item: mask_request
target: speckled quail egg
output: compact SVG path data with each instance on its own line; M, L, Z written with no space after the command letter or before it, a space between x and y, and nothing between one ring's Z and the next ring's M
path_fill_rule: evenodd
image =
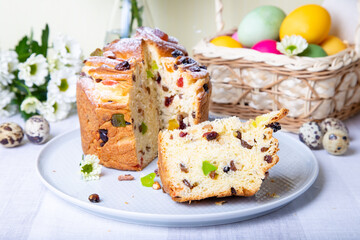
M42 144L46 142L46 141L49 137L50 127L48 121L43 117L39 115L35 115L30 118L26 121L25 128L25 133L30 142L37 144Z
M304 143L311 149L320 149L322 144L322 139L323 135L319 124L315 122L307 122L302 125L299 130L299 139Z
M348 130L344 123L340 120L335 118L326 118L323 122L322 120L321 126L320 124L323 133L325 134L326 132L330 130L337 129L344 131L348 134L349 134Z
M331 129L333 130L328 130L323 139L323 145L326 151L331 154L334 155L340 155L344 154L347 150L349 145L349 138L348 133L344 131L339 129Z
M4 123L0 125L0 143L5 147L11 148L12 147L18 146L21 142L24 136L23 130L22 129L18 124L11 122L7 123Z

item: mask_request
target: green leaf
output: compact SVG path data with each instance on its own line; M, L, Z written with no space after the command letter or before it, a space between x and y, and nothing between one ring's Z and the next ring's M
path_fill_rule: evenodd
M144 122L142 122L141 127L141 133L144 135L147 131L148 127L147 126Z
M93 171L93 167L92 164L87 164L83 166L82 165L82 169L81 172L85 173L89 173L88 174L92 172Z
M143 186L148 187L152 187L152 186L154 183L154 179L156 175L155 173L151 173L141 178L141 182Z
M47 55L48 44L49 34L49 27L47 23L45 27L42 31L41 40L41 53L45 58Z
M31 53L34 53L38 55L38 54L42 54L42 50L38 43L38 42L33 40L33 41L30 42L30 47Z
M19 62L25 62L26 60L31 54L29 40L27 36L24 36L18 43L15 48L16 53L18 54L18 58Z
M217 167L212 164L208 161L203 161L202 165L202 169L204 174L205 175L207 176L210 172L218 170L217 169Z
M33 116L37 114L38 113L29 113L29 114L23 111L20 111L21 117L25 120L26 120Z

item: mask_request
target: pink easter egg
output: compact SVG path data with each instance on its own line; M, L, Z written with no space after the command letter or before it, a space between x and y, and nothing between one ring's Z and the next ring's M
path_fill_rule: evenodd
M239 42L237 31L232 35L232 38Z
M260 52L267 53L280 54L282 53L277 50L276 45L277 41L273 40L264 40L260 41L253 46L252 49L256 50Z

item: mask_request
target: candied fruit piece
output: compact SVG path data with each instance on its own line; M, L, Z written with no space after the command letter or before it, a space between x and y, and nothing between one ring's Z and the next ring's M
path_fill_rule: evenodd
M171 130L177 129L179 128L179 124L177 120L176 119L172 119L170 120L169 120L168 124L168 128L166 129Z
M151 173L141 178L141 182L143 186L148 187L152 187L154 183L154 179L156 175L154 172Z
M147 78L154 78L154 75L152 71L148 70L146 70Z
M183 81L183 77L180 77L177 81L176 85L179 87L183 87L184 83Z
M125 121L124 116L124 114L120 114L120 113L118 114L113 114L111 120L112 125L115 127L126 127L126 125L130 125L132 123Z
M103 51L99 48L95 49L90 55L91 56L103 56Z
M217 167L212 164L208 161L203 161L202 165L202 169L204 174L205 175L207 176L210 172L218 170L217 169Z
M147 128L148 129L146 124L145 124L143 121L139 127L139 130L142 134L143 135L147 132Z

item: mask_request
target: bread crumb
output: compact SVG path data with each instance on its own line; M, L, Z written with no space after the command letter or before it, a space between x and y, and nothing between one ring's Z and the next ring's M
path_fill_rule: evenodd
M215 202L215 204L220 206L227 202L228 201L217 201L219 202Z
M119 175L118 178L119 181L128 181L136 179L133 177L135 176L133 176L130 174L127 174L123 175Z
M158 190L161 189L161 186L159 182L157 181L155 181L152 187L154 190Z
M52 172L56 172L56 170L52 170Z
M269 197L275 198L279 198L280 196L278 194L274 193L269 193L269 191L266 195Z
M274 183L276 181L273 179L269 180Z
M128 202L123 202L126 204L128 204Z

